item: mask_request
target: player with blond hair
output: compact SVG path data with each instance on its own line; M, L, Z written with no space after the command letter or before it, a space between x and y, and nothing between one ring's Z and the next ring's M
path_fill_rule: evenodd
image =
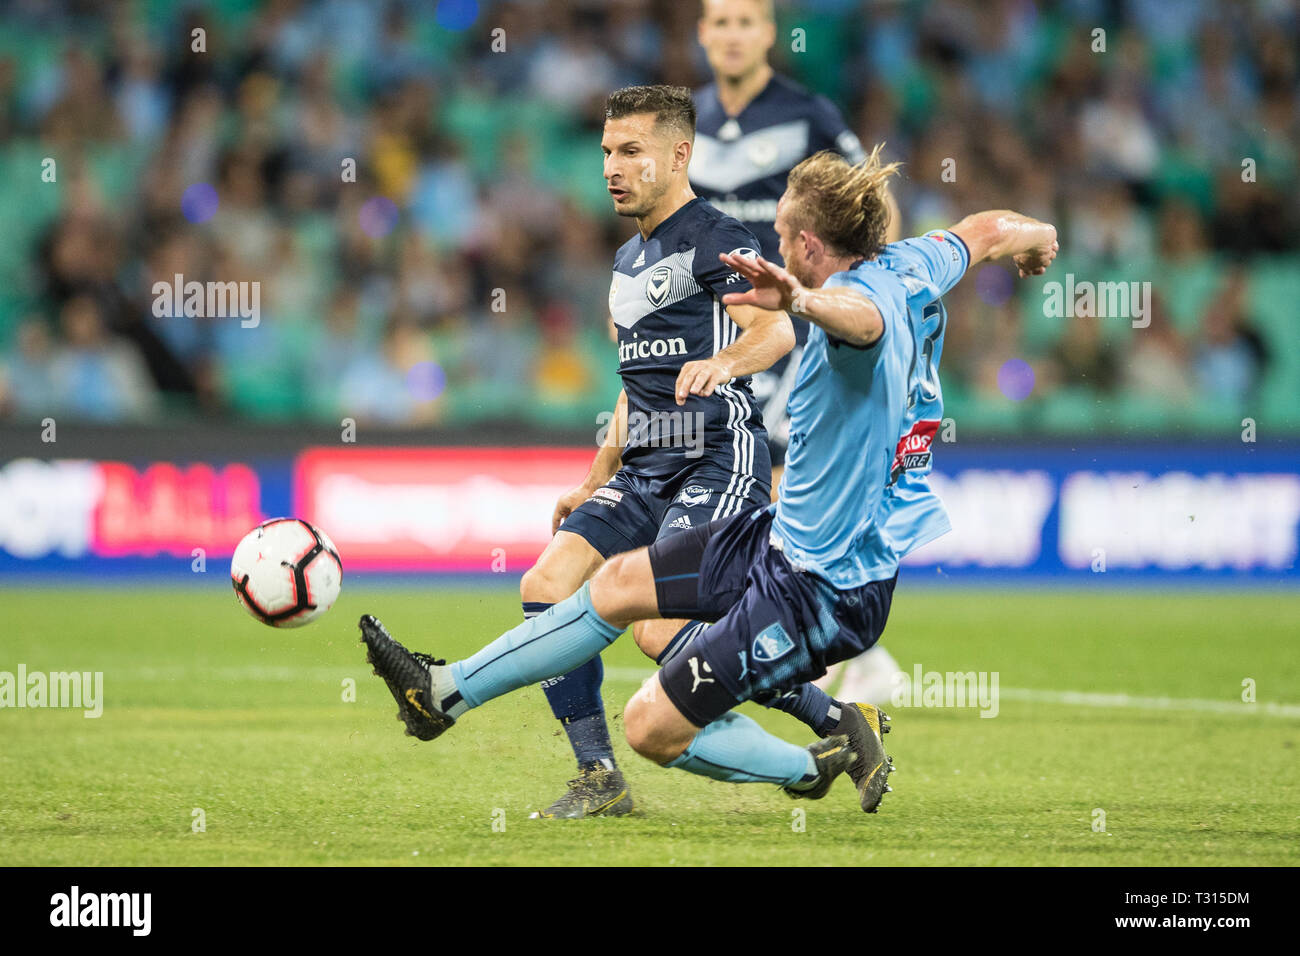
M777 204L786 187L789 171L804 159L826 148L856 164L867 158L860 141L833 102L775 71L768 61L778 35L771 0L702 0L697 32L714 80L694 93L698 111L696 146L690 169L693 189L716 207L739 220L757 236L763 256L781 265L774 223ZM752 390L761 407L771 455L774 498L782 473L789 429L787 406L809 325L796 323L796 344L791 353L752 377ZM883 645L877 644L864 654L832 669L818 684L837 689L840 697L880 704L890 697L900 673L899 665ZM814 687L787 692L769 703L806 720L832 711L840 705ZM902 238L900 212L887 190L886 242ZM677 641L690 640L703 629L694 621L677 630ZM670 624L649 625L660 633Z

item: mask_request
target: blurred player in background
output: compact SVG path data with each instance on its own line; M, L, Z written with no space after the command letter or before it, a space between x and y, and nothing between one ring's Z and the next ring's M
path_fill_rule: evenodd
M789 171L809 156L828 148L856 164L866 158L860 142L831 101L774 72L767 59L777 36L772 0L703 0L698 36L714 75L714 82L695 92L698 115L695 153L690 166L690 180L696 193L741 222L758 238L764 258L782 265L774 223L778 201L785 190ZM772 459L773 493L779 485L789 433L787 403L810 326L797 321L795 350L752 379L752 389L762 408ZM818 685L828 688L837 683L839 695L879 704L888 701L900 666L883 646L877 645L858 658L830 671ZM891 194L885 192L889 218L885 242L895 242L901 237L901 216Z

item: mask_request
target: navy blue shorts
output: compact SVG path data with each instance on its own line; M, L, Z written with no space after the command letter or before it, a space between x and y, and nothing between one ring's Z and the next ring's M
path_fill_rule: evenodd
M621 470L564 520L561 530L578 534L605 558L652 544L658 539L677 532L707 525L711 521L770 501L770 484L760 477L737 475L706 462L669 476L651 477Z
M649 548L660 613L664 618L689 618L715 622L659 671L662 687L681 713L696 726L704 727L740 703L766 691L785 690L822 676L831 664L854 657L874 645L885 628L897 576L841 591L813 573L796 571L770 541L773 506L749 510L658 542Z

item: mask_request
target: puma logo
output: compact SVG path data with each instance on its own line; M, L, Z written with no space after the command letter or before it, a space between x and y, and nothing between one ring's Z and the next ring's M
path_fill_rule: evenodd
M690 667L694 681L691 691L692 695L703 683L716 683L716 680L710 677L701 676L701 670L706 674L712 673L710 665L706 662L701 661L699 657L693 656L688 661L688 666Z

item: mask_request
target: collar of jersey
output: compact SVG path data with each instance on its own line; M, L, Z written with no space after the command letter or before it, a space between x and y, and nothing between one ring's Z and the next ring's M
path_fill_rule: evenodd
M687 210L696 204L705 201L699 196L695 196L694 198L681 206L655 228L650 235L641 240L643 245L648 243L652 240L664 229Z
M764 98L775 86L780 75L777 71L773 70L768 82L745 106L737 115L733 116L727 112L721 101L718 91L719 85L715 80L714 89L714 96L724 118L723 124L732 120L739 122L740 118Z

